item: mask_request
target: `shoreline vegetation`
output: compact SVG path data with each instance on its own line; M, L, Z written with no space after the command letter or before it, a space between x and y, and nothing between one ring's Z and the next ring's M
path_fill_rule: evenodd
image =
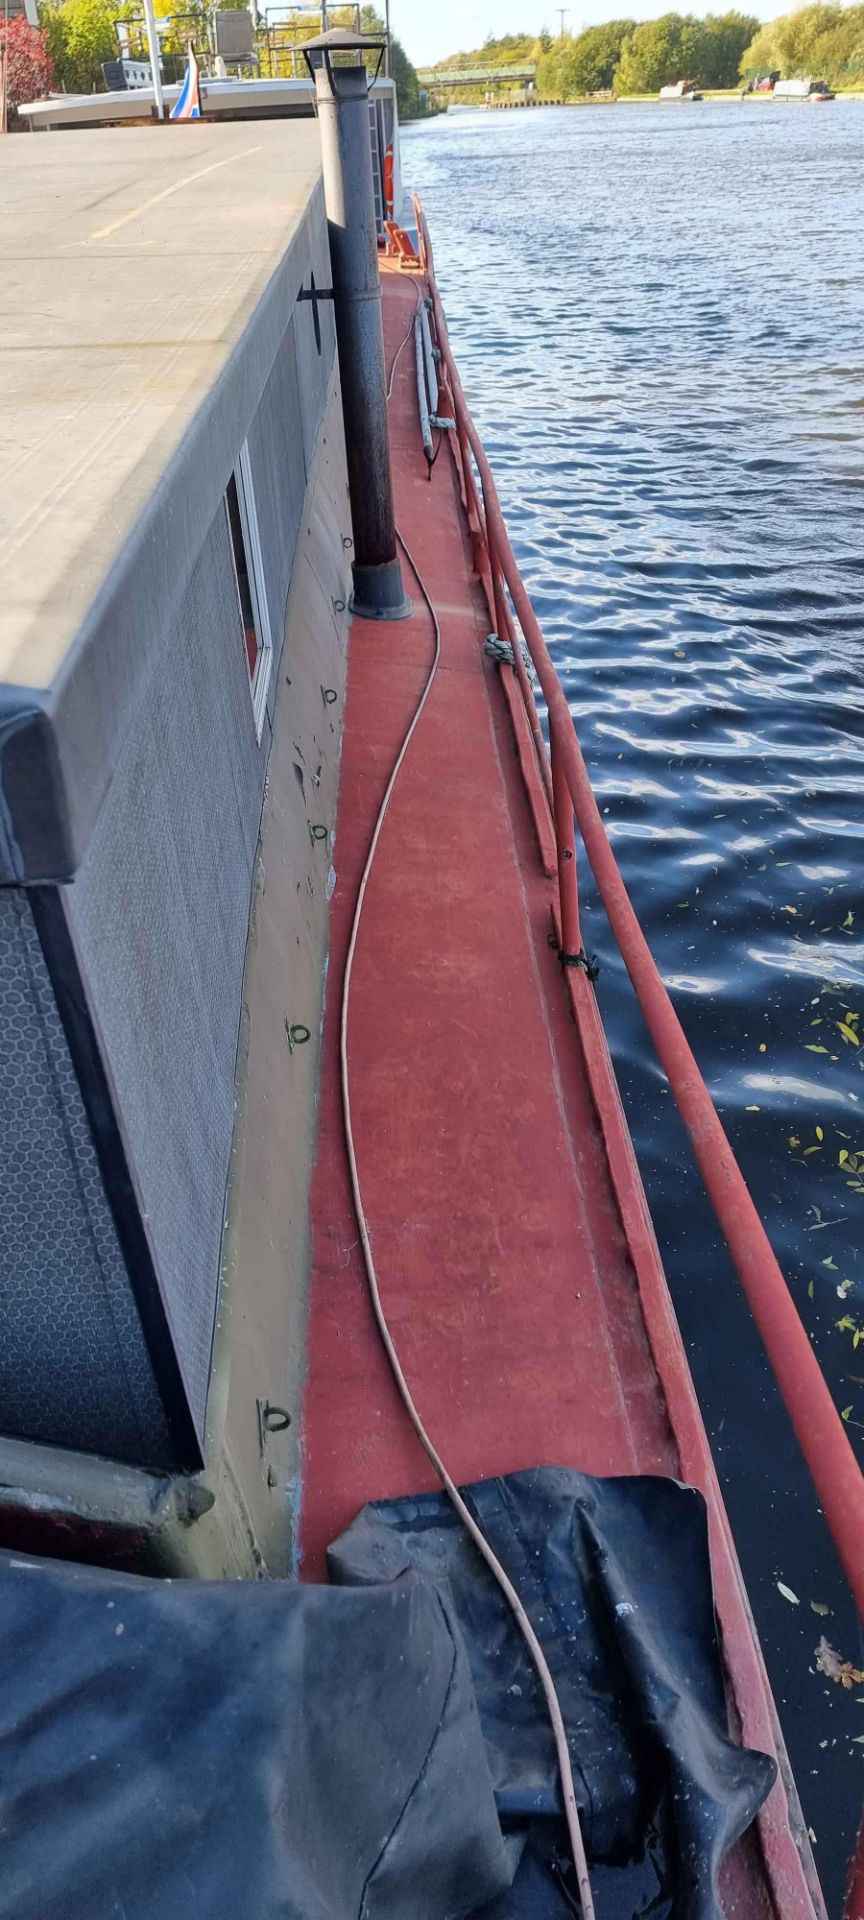
M705 99L738 99L749 82L766 73L779 72L784 78L820 78L836 93L854 97L864 93L864 5L842 6L817 0L764 25L754 16L734 10L700 19L690 14L668 13L642 23L623 18L554 37L544 29L539 35L509 34L496 39L491 34L481 48L461 51L424 70L422 85L437 71L484 68L491 77L485 85L456 87L436 95L440 104L499 106L517 103L516 97L508 99L507 67L532 65L536 69L533 89L526 89L522 81L511 83L510 94L518 97L518 104L599 104L603 99L634 103L657 99L661 88L686 79Z
M37 0L39 26L10 11L6 20L0 0L0 59L5 53L7 102L10 131L24 130L17 116L18 104L52 92L87 94L106 91L105 66L119 57L125 48L149 64L141 0ZM206 78L213 10L243 4L243 0L153 0L159 27L164 78L182 77L190 42L195 42ZM290 76L296 72L301 43L323 29L321 14L292 12L289 6L271 33L265 24L256 26L256 59L244 73L250 77ZM400 118L406 121L423 116L424 108L417 74L397 36L390 35L390 71L395 83ZM384 14L367 0L360 7L360 25L364 33L384 34ZM329 26L355 28L355 8L330 5L326 22Z
M739 100L748 82L774 71L788 78L819 77L838 95L864 98L864 3L844 6L818 0L765 24L737 9L704 17L671 12L641 23L625 17L588 27L579 33L489 35L481 48L457 52L419 75L398 38L391 38L391 63L401 121L423 118L450 104L492 108L658 102L659 89L685 82L707 101ZM50 90L87 93L105 89L104 64L118 57L118 22L122 22L142 55L141 0L38 0L39 27L15 16L0 22L0 55L5 51L7 96L11 129L17 127L17 103ZM164 18L163 52L183 62L190 37L207 47L212 0L154 0L156 14ZM294 72L298 47L316 28L315 16L287 11L273 39L268 29L258 32L258 72ZM480 69L482 85L435 86L435 74ZM360 7L363 31L382 32L384 23L377 6L368 1ZM329 24L353 26L353 8L330 8ZM507 69L521 69L518 79L509 79ZM771 94L752 93L748 98L771 99ZM236 0L215 0L216 6L236 4ZM526 68L534 77L526 87Z
M611 91L561 96L534 94L527 97L523 95L468 101L459 98L450 104L486 111L545 108L568 106L589 108L607 105L654 105L666 107L689 103L662 99L659 92L619 93ZM699 103L712 103L773 102L773 93L750 93L740 84L731 88L699 88ZM841 99L864 99L864 80L856 86L838 86L831 89L832 94ZM793 100L785 104L800 104Z

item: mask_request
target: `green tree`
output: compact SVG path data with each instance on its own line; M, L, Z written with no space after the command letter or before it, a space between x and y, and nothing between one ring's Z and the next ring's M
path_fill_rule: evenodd
M391 73L395 83L399 116L403 121L417 116L420 110L420 89L416 71L398 38L392 36L390 47L390 61Z
M159 38L161 51L165 54L185 55L190 41L194 42L199 55L210 45L210 27L209 16L212 9L207 0L153 0L155 14L159 18L180 14L182 18L172 19L169 27L160 31ZM140 4L136 10L136 39L141 35L143 53L145 49ZM214 0L214 4L219 7L231 4L231 0Z
M687 79L702 87L728 88L736 85L741 58L759 28L756 18L733 10L721 15L709 15L702 21L691 15L670 13L637 26L625 39L615 77L616 91L623 93L657 92L661 87Z
M759 73L778 70L788 77L824 78L834 85L853 84L864 76L864 5L844 7L830 4L816 4L801 8L759 29L741 55L740 71L746 79Z
M620 93L656 93L662 86L676 83L682 79L698 80L698 68L704 33L702 22L693 16L670 13L640 25L625 39L615 77L616 90Z
M820 53L826 50L832 39L843 26L843 12L839 6L817 5L803 7L783 20L780 33L784 71L791 75L809 73L818 63Z
M739 70L742 77L748 79L779 69L782 64L777 37L777 28L779 23L775 21L762 25L743 52Z
M491 67L512 65L531 60L534 56L535 36L531 34L509 34L496 38L490 33L481 47L466 51L461 51L435 63L436 69ZM541 44L550 37L543 31L539 37Z
M538 90L543 94L565 99L574 99L611 88L624 41L635 29L635 21L622 20L608 22L589 28L574 38L560 37L538 63Z
M779 23L784 73L842 79L849 69L859 68L864 46L864 9L825 5L811 5L787 16Z
M758 18L734 10L721 15L707 15L703 23L703 40L700 52L698 72L694 76L701 86L712 88L731 88L737 85L741 57L759 27Z
M420 91L417 73L397 37L391 36L390 49L390 71L395 84L398 111L400 120L407 120L417 116L420 111ZM385 23L373 5L364 5L361 10L361 28L364 33L385 33Z
M494 66L513 64L530 59L535 38L529 34L509 34L495 38L490 32L484 43L478 64Z
M825 77L836 85L860 85L864 76L864 5L842 8L837 26L827 36L820 35L814 49L814 77Z
M102 63L117 57L119 51L114 25L115 20L122 15L123 9L115 0L61 0L43 0L39 13L40 24L59 87L64 91L88 93L102 87Z
M150 60L141 0L40 0L39 17L58 84L63 91L89 93L103 88L102 63L118 58L121 51L115 24L127 22L131 50L145 60ZM194 41L201 57L210 47L210 16L214 4L218 7L235 5L235 0L154 0L154 11L161 20L172 14L180 16L159 33L162 53L178 56L182 62L190 40Z

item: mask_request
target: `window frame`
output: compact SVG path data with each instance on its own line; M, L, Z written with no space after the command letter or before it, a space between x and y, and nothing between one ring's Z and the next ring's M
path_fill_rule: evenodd
M273 648L251 461L248 441L244 441L232 471L236 490L258 651L254 673L249 672L248 657L244 641L244 653L257 741L261 740L272 668ZM231 521L226 490L223 500L240 623L241 634L245 633L243 609Z

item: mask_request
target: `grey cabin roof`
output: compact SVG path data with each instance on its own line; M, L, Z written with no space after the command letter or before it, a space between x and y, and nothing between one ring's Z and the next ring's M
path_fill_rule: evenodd
M10 799L6 779L7 747L17 728L33 726L32 752L19 740L15 778L38 760L41 740L48 775L63 752L60 711L75 709L71 684L99 618L99 607L166 484L184 485L184 504L197 485L180 473L193 424L208 407L228 416L221 433L229 463L240 441L310 263L309 211L320 173L318 126L314 121L280 120L31 134L0 142L0 804L0 879L57 878L10 846ZM238 347L255 316L254 356L263 364L241 378ZM105 791L111 768L89 769L90 784ZM164 565L176 569L183 558L163 543ZM104 698L125 698L120 679ZM70 842L67 864L74 871L76 848ZM97 725L92 751L104 751ZM81 724L74 752L82 760Z

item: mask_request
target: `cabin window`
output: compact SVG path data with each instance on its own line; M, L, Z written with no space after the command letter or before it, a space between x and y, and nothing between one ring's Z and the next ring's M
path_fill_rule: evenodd
M262 732L272 657L272 645L263 574L260 540L248 448L245 444L229 480L225 500L241 624L256 730L259 740Z

